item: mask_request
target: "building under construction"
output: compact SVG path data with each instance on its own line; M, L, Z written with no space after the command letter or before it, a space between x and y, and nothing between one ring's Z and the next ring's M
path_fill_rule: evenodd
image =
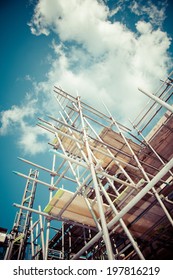
M131 129L116 120L105 106L106 114L85 103L79 96L75 97L55 86L54 91L58 109L60 106L59 118L50 115L45 119L39 119L38 126L52 134L52 141L47 145L52 157L52 165L49 169L42 163L36 163L20 158L30 169L28 174L15 172L24 178L25 184L23 197L20 204L14 204L18 209L12 230L8 233L1 227L0 244L5 259L42 259L73 260L77 259L88 260L107 260L172 259L173 255L173 123L173 114L172 99L173 85L172 72L165 81L161 81L161 85L155 94L146 93L149 97L148 102L138 116L131 123ZM40 190L40 184L49 192L45 206L40 200L40 206L35 207L35 196ZM49 181L38 179L41 173L47 173L51 176Z

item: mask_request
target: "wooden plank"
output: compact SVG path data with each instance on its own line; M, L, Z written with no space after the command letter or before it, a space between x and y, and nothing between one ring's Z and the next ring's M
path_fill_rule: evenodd
M62 216L63 217L68 218L71 220L77 221L80 223L84 223L84 222L89 225L95 226L95 222L83 196L81 195L77 195L64 212ZM46 206L44 211L56 217L58 216L60 212L72 197L73 197L74 193L66 190L64 189L59 189L47 206ZM98 220L100 217L97 202L90 199L89 200L89 201L92 205L93 210ZM102 204L104 212L108 209L108 205L106 204Z

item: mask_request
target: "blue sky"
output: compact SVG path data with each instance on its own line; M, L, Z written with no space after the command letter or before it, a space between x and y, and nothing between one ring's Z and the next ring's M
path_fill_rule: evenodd
M58 116L58 110L53 98L52 91L54 85L60 85L70 93L75 95L77 90L86 101L98 107L98 95L102 98L116 118L124 122L130 117L133 118L146 101L146 97L139 94L136 88L140 87L153 91L157 88L159 79L164 79L172 68L172 21L173 7L170 1L132 1L126 0L112 1L80 0L62 1L58 0L18 1L3 1L0 5L1 36L0 55L0 74L1 80L0 87L1 91L0 98L0 130L1 156L0 161L1 171L0 184L1 188L0 203L0 226L11 229L16 209L11 205L15 202L20 203L23 191L25 180L14 175L12 169L28 174L29 167L18 160L18 156L25 158L51 168L51 157L47 143L51 138L36 126L38 116L42 117L47 114ZM42 190L41 198L46 201L47 192Z

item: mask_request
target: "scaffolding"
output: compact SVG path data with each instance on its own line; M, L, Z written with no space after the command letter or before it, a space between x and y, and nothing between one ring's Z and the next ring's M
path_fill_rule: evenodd
M172 100L172 72L153 96L150 92L150 99L143 110L132 123L133 130L119 123L111 114L104 103L106 114L82 101L80 96L75 97L58 87L54 87L54 94L57 105L60 109L58 117L48 115L46 120L39 118L38 126L52 134L52 140L49 151L52 155L52 167L48 168L36 163L20 158L19 159L35 168L30 170L29 175L16 172L14 173L27 179L22 204L14 204L19 210L9 240L5 259L23 259L27 258L36 259L111 259L168 259L172 257L173 239L173 220L172 216L173 208L172 174L173 160L173 141ZM37 184L48 188L49 192L48 201L43 210L40 205L37 210L33 206ZM51 176L50 182L37 179L40 172L47 173ZM34 213L39 217L35 222L31 219Z

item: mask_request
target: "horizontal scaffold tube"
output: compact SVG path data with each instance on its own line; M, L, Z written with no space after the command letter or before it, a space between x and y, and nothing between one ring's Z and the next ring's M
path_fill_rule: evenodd
M41 211L28 207L15 203L13 203L13 206L18 208L32 212L37 214L40 215L44 216L48 220L55 220L68 223L79 226L85 228L87 228L94 231L96 231L98 230L94 227L84 224L70 220L66 218L59 217L55 217L45 212Z
M115 182L128 186L136 189L137 188L133 185L129 183L110 175L105 172L103 172L99 170L98 171L96 167L96 173L100 174L115 181ZM88 165L84 163L78 161L61 153L60 153L55 150L52 149L50 150L49 151L56 154L65 159L69 160L71 162L86 168L89 169Z
M55 150L51 149L50 148L49 152L53 153L65 159L70 161L71 162L81 166L88 169L88 165L84 163L74 159L70 157Z
M22 173L15 171L12 172L17 175L30 180L43 185L48 187L52 190L58 190L58 188L53 185L47 183L43 181L41 181L35 178L33 178Z
M140 92L144 93L146 95L158 103L162 106L169 110L169 111L173 113L173 106L172 106L161 99L153 94L148 92L146 92L143 90L139 88L138 88Z
M47 172L51 174L49 175L56 176L60 176L60 174L55 171L53 171L45 167L39 165L28 160L24 159L20 157L18 157L18 159L33 166L34 166ZM63 178L73 182L75 182L75 180L71 178L64 175Z

